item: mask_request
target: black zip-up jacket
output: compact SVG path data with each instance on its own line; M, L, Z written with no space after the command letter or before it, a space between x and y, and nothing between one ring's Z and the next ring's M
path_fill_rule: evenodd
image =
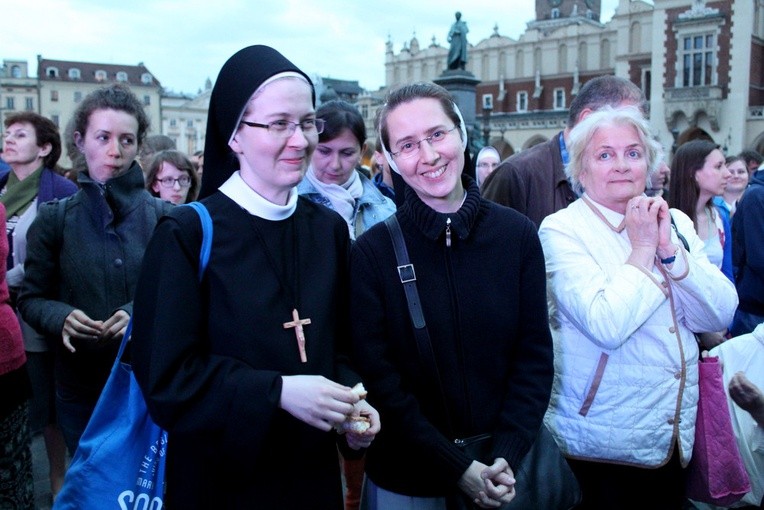
M504 457L514 469L532 444L548 404L553 376L552 342L548 325L544 257L534 224L520 213L480 198L477 185L467 176L462 177L468 195L457 213L440 214L424 204L410 188L397 214L415 271L424 314L440 374L440 384L430 379L419 353L387 226L378 223L357 240L351 253L351 313L355 360L368 391L369 402L380 412L382 429L367 453L366 470L373 482L384 489L412 496L441 497L452 489L472 461L452 441L484 433L493 433L492 457Z

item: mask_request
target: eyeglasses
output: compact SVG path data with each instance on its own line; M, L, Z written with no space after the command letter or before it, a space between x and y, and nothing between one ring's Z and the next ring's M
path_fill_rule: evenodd
M279 120L266 124L246 121L242 120L241 123L247 126L267 129L269 133L280 137L287 138L291 137L299 126L303 134L319 134L324 131L325 123L324 119L307 119L296 123L284 120Z
M436 131L429 136L415 142L405 142L399 145L397 152L391 152L391 155L396 158L400 155L401 159L407 159L415 156L420 152L422 142L426 141L433 147L445 140L448 134L456 129L456 125L450 129L446 130L441 129Z
M189 176L185 175L178 178L167 177L160 179L155 179L165 188L173 188L176 182L182 188L190 187L191 183L191 179Z

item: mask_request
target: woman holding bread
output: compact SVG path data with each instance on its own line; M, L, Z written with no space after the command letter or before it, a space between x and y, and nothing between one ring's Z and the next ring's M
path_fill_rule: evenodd
M298 196L296 187L302 178L323 126L314 113L315 90L307 76L273 48L252 45L237 52L223 66L211 95L200 201L212 216L213 234L210 261L200 281L198 274L202 233L197 213L189 207L177 207L160 222L147 251L134 305L133 366L154 419L169 432L166 505L175 508L277 509L290 508L342 510L342 490L337 447L345 452L369 446L379 428L379 416L351 387L360 380L348 365L349 331L348 259L350 242L347 224L329 209ZM357 414L370 418L367 431L344 430L343 423Z

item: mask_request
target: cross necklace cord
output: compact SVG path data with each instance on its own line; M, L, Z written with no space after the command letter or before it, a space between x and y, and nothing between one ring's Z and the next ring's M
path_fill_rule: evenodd
M292 311L292 321L284 322L283 329L294 329L300 359L302 363L307 363L306 342L304 330L304 326L311 324L311 319L307 318L301 319L297 308L300 285L298 258L297 225L294 216L290 217L292 229L293 252L292 254L294 267L293 272L294 287L286 285L286 283L280 272L260 230L255 223L255 229L264 248L265 253L281 287L285 289L294 304Z

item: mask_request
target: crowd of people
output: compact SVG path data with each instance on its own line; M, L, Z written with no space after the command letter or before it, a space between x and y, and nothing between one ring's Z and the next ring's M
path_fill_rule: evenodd
M184 155L166 135L148 135L149 121L140 102L126 85L113 84L92 92L80 102L63 140L52 121L27 111L5 118L3 158L10 168L0 172L0 255L8 260L0 275L0 507L34 509L30 440L33 432L44 437L53 498L65 482L67 459L73 455L109 373L129 320L134 319L130 358L152 418L169 433L165 503L170 508L451 509L457 500L477 508L503 508L515 499L518 467L544 428L552 435L582 489L577 509L687 509L683 482L694 444L701 350L723 357L737 442L753 488L740 503L764 509L764 368L764 171L761 156L750 150L730 157L710 140L691 140L668 154L651 133L642 92L628 80L608 75L586 81L572 103L567 127L550 140L503 159L493 146L470 155L467 125L449 91L434 83L412 83L391 90L370 134L356 106L338 99L317 106L312 80L276 49L258 45L241 49L223 64L211 94L204 151ZM214 232L209 264L199 277L200 224L195 211L180 205L199 200L211 214ZM63 146L74 148L79 170L67 178L57 165ZM475 442L485 446L480 457L464 446Z

